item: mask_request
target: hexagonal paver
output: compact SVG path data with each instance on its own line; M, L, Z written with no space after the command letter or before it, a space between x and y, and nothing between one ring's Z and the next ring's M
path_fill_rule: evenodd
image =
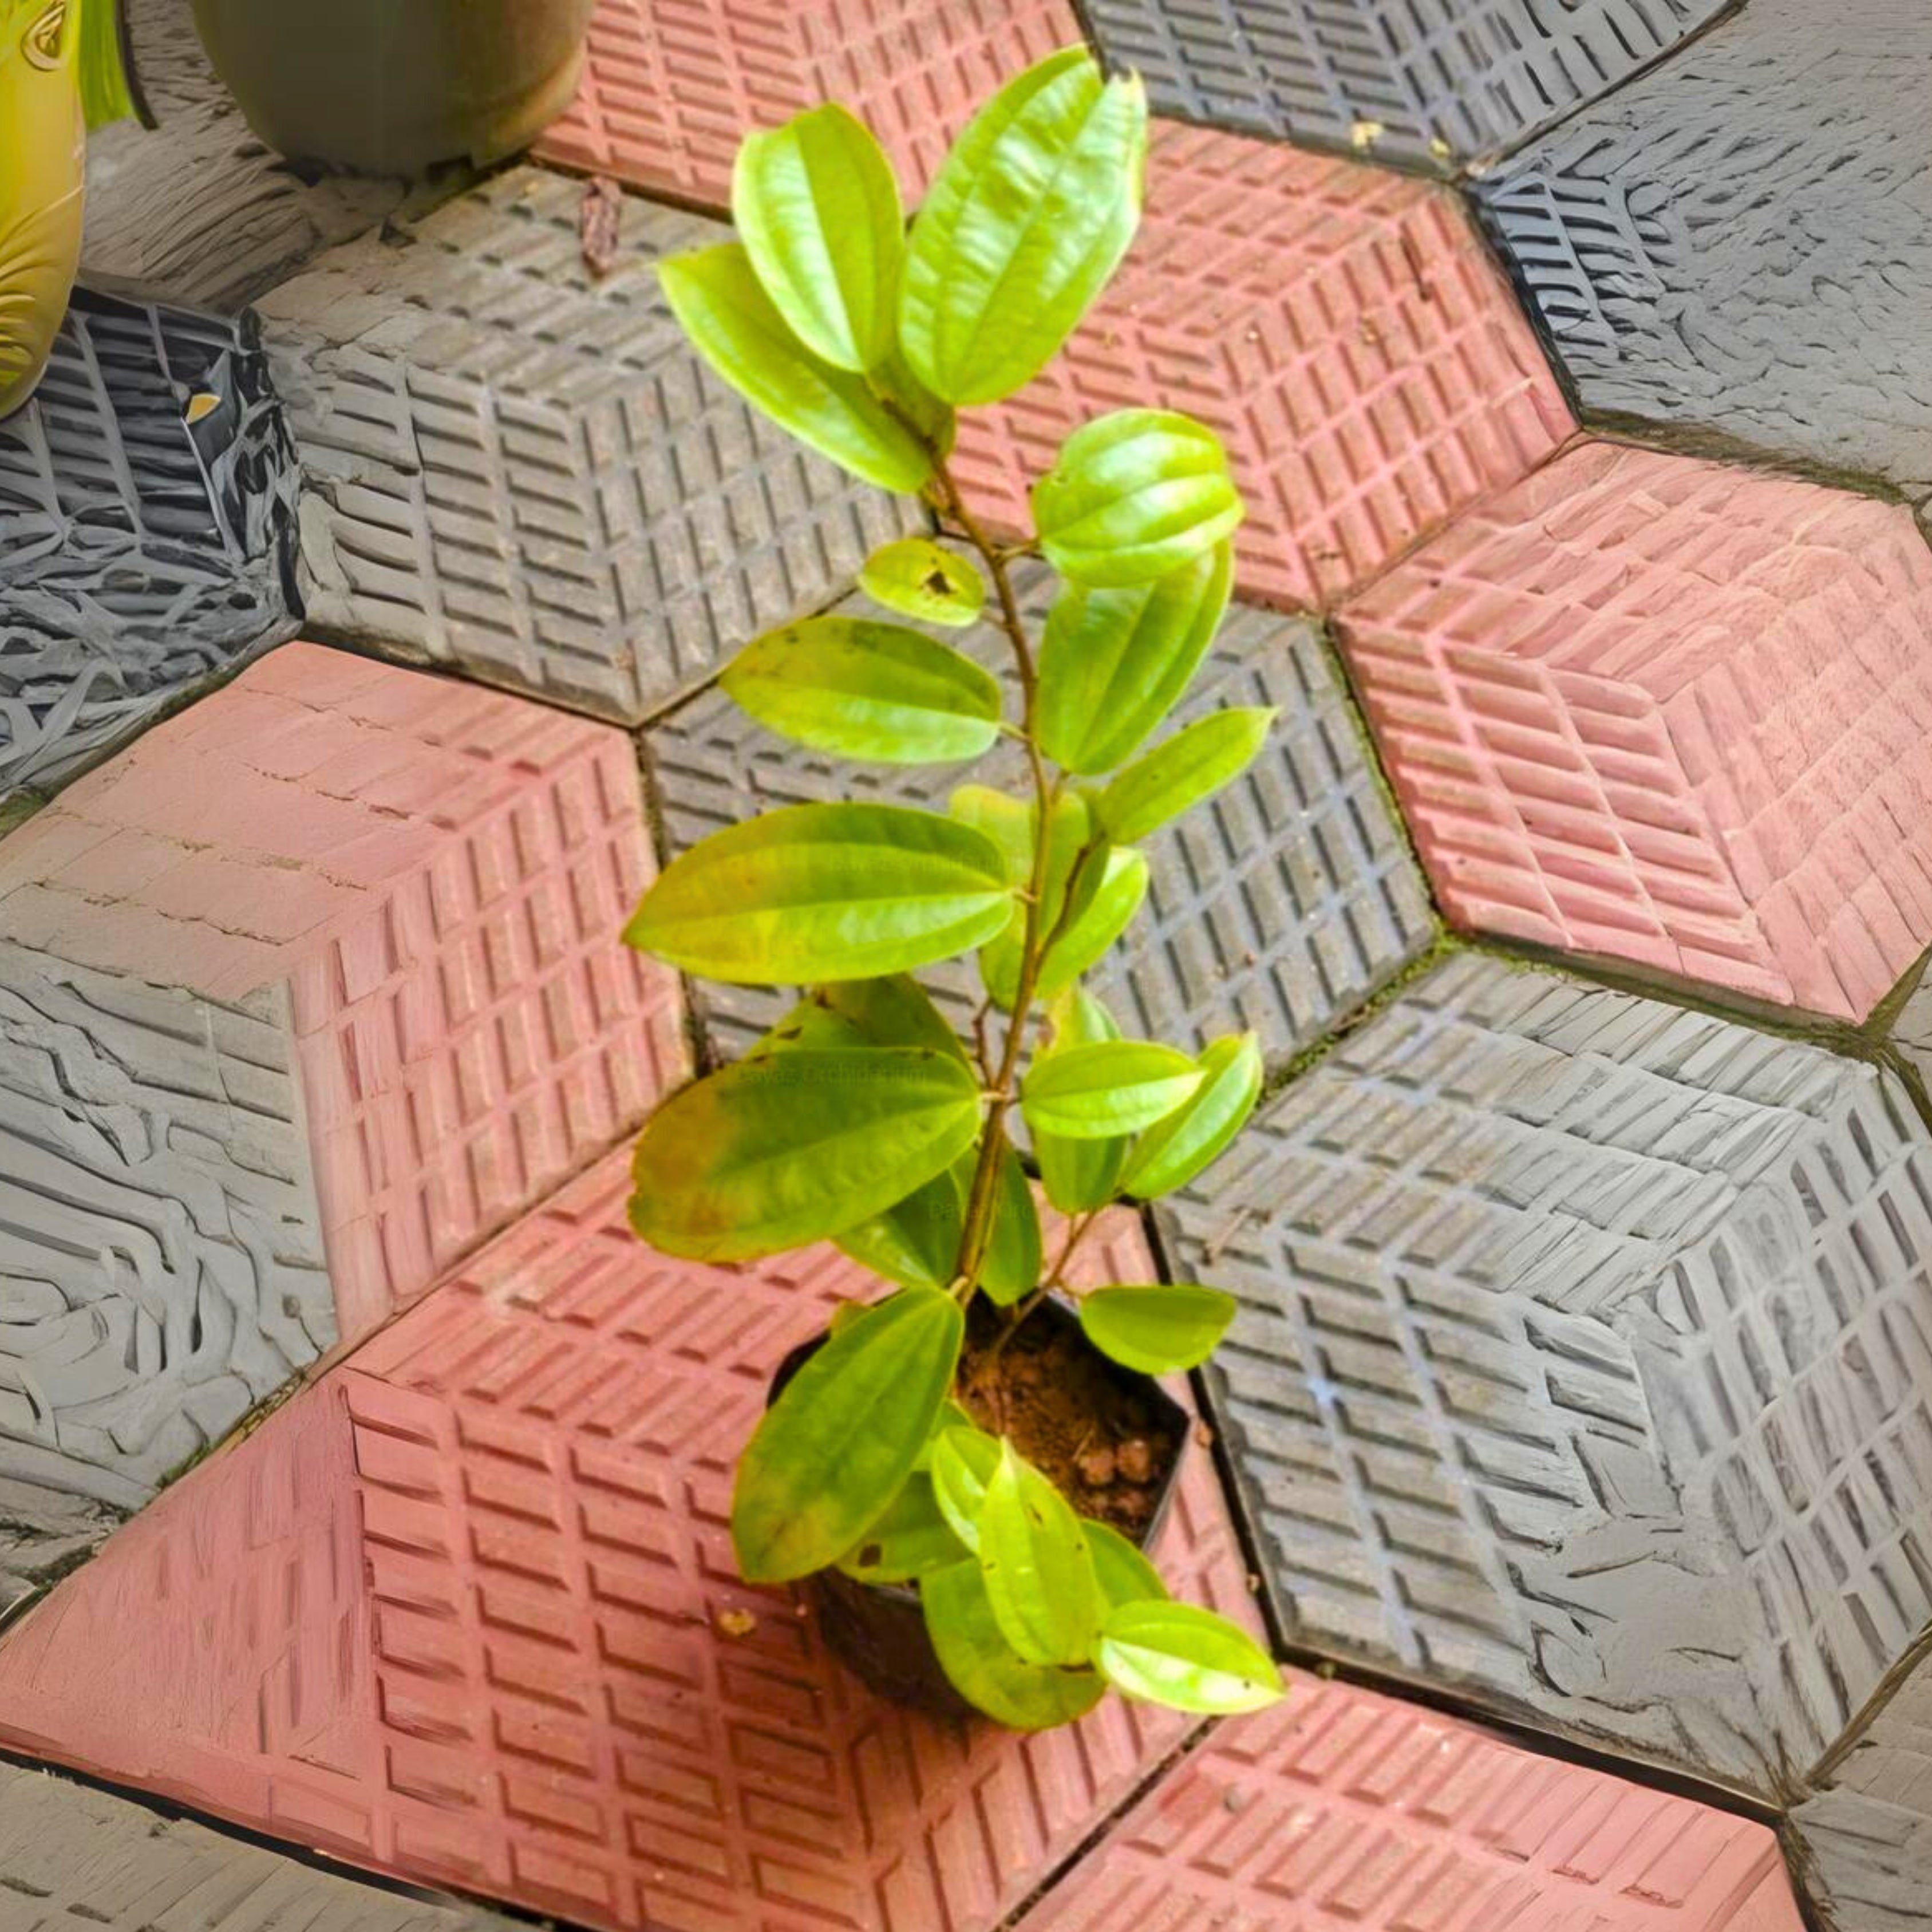
M1438 969L1283 1093L1178 1210L1178 1274L1229 1287L1244 1306L1210 1372L1211 1392L1263 1544L1274 1606L1296 1640L1366 1658L1547 1727L1774 1792L1817 1760L1932 1615L1932 1144L1895 1083L1875 1067L1702 1014L1470 955Z
M1605 444L1588 444L1478 509L1400 565L1342 614L1342 640L1441 904L1457 925L1622 961L1826 1015L1862 1018L1931 941L1932 556L1904 508L1744 470Z
M1027 526L1026 492L1079 421L1112 407L1162 404L1196 414L1221 434L1248 501L1248 519L1236 540L1243 587L1264 601L1313 606L1372 574L1421 534L1522 477L1570 433L1570 415L1526 320L1451 191L1363 165L1218 133L1157 123L1149 163L1148 212L1127 262L1065 352L1018 398L996 409L966 413L955 466L988 517L1009 530Z
M0 426L0 802L16 790L60 784L203 682L294 628L285 582L292 566L295 481L286 431L253 326L82 290L77 291L48 368L32 400Z
M1932 347L1923 322L1932 302L1932 160L1923 136L1923 104L1932 82L1932 14L1890 0L1852 0L1833 10L1828 34L1806 0L1752 0L1690 48L1562 127L1478 184L1482 203L1588 408L1717 433L1762 448L1887 478L1918 494L1932 484Z
M620 1153L521 1224L244 1442L184 1478L0 1642L0 1734L15 1744L410 1877L453 1883L596 1925L688 1932L803 1932L838 1923L866 1932L988 1932L1190 1732L1190 1720L1112 1701L1072 1730L1021 1739L990 1726L928 1721L872 1700L831 1662L786 1592L747 1589L733 1576L726 1526L731 1468L781 1357L870 1280L824 1250L742 1270L691 1267L651 1255L627 1231L628 1156ZM1233 1534L1207 1455L1195 1447L1161 1552L1178 1588L1251 1617ZM1122 1216L1090 1264L1110 1278L1150 1265L1136 1226Z
M424 218L332 251L261 302L305 478L301 545L303 594L312 627L633 723L709 675L719 656L761 628L824 604L848 586L873 546L923 524L918 506L860 484L764 422L701 368L658 293L655 259L724 238L716 224L632 200L624 204L620 265L600 280L584 267L577 227L581 183L526 167L499 176Z
M1282 1059L1311 1042L1425 950L1435 934L1425 889L1377 784L1356 716L1320 636L1311 624L1237 605L1175 719L1181 725L1230 704L1280 707L1268 750L1248 775L1205 809L1149 839L1153 880L1137 922L1091 980L1129 1032L1185 1044L1253 1028L1270 1057ZM1006 744L974 765L896 768L825 758L781 740L714 689L664 721L648 735L649 752L671 850L679 852L751 811L779 803L872 796L938 808L959 783L992 783L1026 795L1029 782L1018 748ZM716 1045L739 1052L786 1010L790 993L704 983L697 992ZM922 974L964 1024L978 994L976 974L965 964ZM1010 648L990 623L953 640L1004 677L1016 716ZM1055 581L1043 566L1029 566L1017 578L1025 613L1037 637ZM884 616L860 595L840 608L856 615Z

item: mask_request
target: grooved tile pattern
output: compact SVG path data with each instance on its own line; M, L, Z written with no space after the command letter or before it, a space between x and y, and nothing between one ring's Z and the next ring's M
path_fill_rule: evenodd
M1744 470L1605 444L1586 444L1469 515L1398 566L1343 613L1341 634L1406 814L1445 912L1457 926L1621 960L1828 1016L1863 1018L1932 940L1932 557L1904 507Z
M1236 538L1243 588L1264 602L1313 606L1374 574L1418 537L1520 478L1570 433L1570 415L1527 322L1451 191L1361 164L1212 131L1157 123L1149 160L1148 212L1128 260L1067 349L1019 398L964 416L955 466L980 508L1009 531L1030 527L1026 493L1079 422L1114 407L1161 405L1196 414L1221 435L1247 501L1248 518Z
M1690 48L1550 134L1478 184L1480 202L1588 409L1712 433L1788 456L1886 478L1917 496L1932 485L1932 345L1923 323L1932 303L1932 158L1924 136L1924 104L1932 86L1932 15L1910 0L1849 0L1832 10L1828 34L1805 0L1752 0Z
M1468 955L1439 968L1282 1094L1178 1209L1180 1274L1228 1286L1243 1307L1208 1376L1285 1628L1301 1642L1364 1657L1570 1735L1772 1791L1817 1760L1932 1615L1932 1147L1900 1090L1876 1067L1706 1016Z
M762 629L823 606L846 588L874 546L923 524L919 506L855 482L755 416L688 350L656 286L656 260L727 238L726 230L694 216L627 200L618 265L600 281L584 268L577 226L581 183L532 167L498 176L424 218L334 250L261 302L305 478L300 548L308 620L314 627L632 724L711 674L719 658Z

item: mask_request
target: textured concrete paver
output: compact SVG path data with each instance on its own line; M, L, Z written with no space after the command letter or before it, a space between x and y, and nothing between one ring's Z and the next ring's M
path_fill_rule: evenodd
M704 369L664 304L653 270L657 257L724 239L726 231L698 218L627 200L618 266L598 281L584 266L577 224L581 183L527 167L498 176L424 219L334 250L261 302L305 478L301 549L305 609L312 626L632 723L709 675L720 656L764 628L823 605L848 586L872 547L922 524L918 506L857 484L764 422Z
M1752 0L1694 46L1552 134L1478 185L1484 205L1589 409L1717 432L1769 450L1886 477L1917 493L1932 481L1932 175L1924 106L1932 86L1932 14L1910 0L1849 0L1831 10L1828 32L1808 0Z
M1322 604L1379 569L1414 538L1522 477L1570 431L1568 412L1526 319L1449 190L1276 144L1167 124L1156 125L1149 164L1147 216L1126 263L1067 350L1020 398L998 409L967 413L955 465L987 514L1009 530L1027 524L1026 491L1079 421L1114 406L1164 405L1198 415L1225 440L1249 507L1237 544L1244 588L1271 602Z
M1146 842L1153 874L1148 899L1132 929L1089 980L1130 1033L1185 1043L1253 1028L1270 1057L1285 1058L1319 1036L1427 946L1435 931L1421 879L1378 788L1342 682L1312 625L1236 604L1174 720L1177 728L1228 704L1280 706L1269 745L1250 772L1208 807ZM674 854L756 808L789 802L868 796L939 808L959 783L990 784L1030 796L1023 754L1008 744L970 766L893 767L822 758L779 740L714 690L670 716L649 734L650 757ZM735 1053L782 1014L791 997L771 989L706 984L697 993L717 1046ZM988 623L953 640L1008 682L1010 716L1018 713L1004 634ZM922 975L964 1024L979 990L976 972L966 963ZM1037 637L1055 585L1049 571L1030 565L1017 578L1025 614ZM841 608L850 615L886 616L861 595Z
M1282 1094L1180 1208L1179 1273L1232 1288L1244 1306L1209 1375L1286 1629L1305 1642L1371 1658L1551 1727L1772 1791L1818 1760L1932 1614L1932 1144L1894 1082L1874 1067L1710 1016L1468 956L1441 968Z
M1523 1750L1476 1729L1348 1686L1304 1679L1278 1710L1226 1723L1202 1749L1160 1781L1073 1872L1020 1922L1016 1932L1118 1932L1136 1927L1184 1932L1798 1932L1802 1923L1772 1832L1762 1826Z
M678 1932L808 1932L831 1922L872 1932L988 1932L1188 1734L1190 1720L1110 1702L1074 1730L1030 1738L921 1720L870 1700L828 1658L787 1594L736 1582L725 1528L731 1470L776 1362L867 1280L824 1250L736 1271L671 1263L639 1246L624 1223L628 1160L620 1154L535 1214L242 1444L190 1474L0 1643L0 1732L18 1745L410 1876L456 1884L595 1924ZM1250 1618L1243 1568L1208 1456L1195 1447L1161 1552L1178 1589ZM1123 1216L1091 1264L1105 1278L1146 1278L1138 1230ZM718 1620L727 1610L750 1613L741 1634Z
M1621 960L1829 1016L1863 1018L1932 938L1932 557L1904 508L1794 481L1666 454L1589 443L1474 512L1406 560L1343 613L1341 634L1406 812L1445 911L1459 926Z
M251 323L236 323L80 290L34 398L0 427L0 803L16 789L60 783L210 677L241 662L252 649L293 631L284 580L292 565L295 479L285 428Z

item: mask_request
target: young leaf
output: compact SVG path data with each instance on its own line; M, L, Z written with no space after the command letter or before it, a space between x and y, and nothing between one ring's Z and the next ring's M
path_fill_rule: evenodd
M1101 795L1097 810L1112 839L1129 844L1181 814L1226 784L1248 765L1261 748L1277 712L1269 706L1220 710L1185 728L1117 774Z
M1174 1049L1154 1042L1120 1040L1096 1042L1070 1048L1040 1060L1029 1072L1022 1085L1022 1112L1030 1130L1088 1140L1135 1132L1160 1119L1186 1100L1204 1078L1192 1061Z
M763 635L741 650L720 678L722 688L744 710L776 732L812 748L850 758L908 765L976 758L990 748L999 734L1002 698L997 680L972 660L922 633L895 624L821 615Z
M988 1485L999 1462L1001 1444L968 1422L966 1426L942 1431L932 1445L928 1461L937 1504L957 1536L968 1549L976 1552L980 1546L980 1521Z
M1034 1151L1048 1202L1063 1213L1082 1212L1101 1206L1112 1198L1131 1142L1126 1136L1072 1139L1035 1130L1032 1136ZM1050 1048L1036 1057L1036 1064L1070 1047L1120 1038L1119 1027L1102 1002L1076 986L1070 987L1048 1004L1048 1017L1053 1030Z
M1124 589L1088 590L1072 585L1062 590L1049 610L1041 649L1036 716L1042 746L1049 755L1071 772L1090 775L1109 770L1131 754L1178 702L1214 638L1230 597L1233 574L1232 546L1225 541L1178 569L1148 583Z
M886 1508L836 1565L844 1574L865 1583L885 1584L908 1582L932 1570L964 1561L970 1555L938 1510L929 1476L915 1471Z
M733 218L762 286L799 340L812 352L840 370L861 373L879 364L893 346L904 239L904 214L891 166L871 130L842 106L829 103L798 115L777 129L749 134L739 148L733 182Z
M903 275L899 334L907 362L934 394L956 405L994 403L1024 386L1060 349L1124 256L1140 220L1147 141L1146 94L1138 76L1107 80L1084 49L1068 49L1027 70L979 112L943 163L914 224Z
M1140 1549L1106 1523L1087 1518L1084 1525L1105 1610L1108 1612L1131 1601L1167 1600L1169 1594L1157 1570Z
M1082 1717L1100 1701L1106 1686L1092 1670L1072 1670L1026 1663L1012 1650L998 1625L978 1562L970 1561L926 1574L920 1585L926 1624L938 1658L949 1681L969 1703L1004 1725L1022 1731L1049 1729Z
M1096 1660L1107 1682L1127 1696L1193 1713L1232 1714L1258 1709L1278 1702L1285 1694L1279 1670L1271 1659L1239 1628L1208 1610L1175 1602L1141 1600L1112 1610L1106 1619Z
M1230 1143L1253 1111L1262 1085L1263 1066L1257 1036L1251 1032L1211 1042L1198 1062L1205 1077L1190 1100L1144 1132L1134 1147L1120 1181L1121 1191L1145 1201L1186 1185L1210 1165Z
M1049 847L1040 920L1041 934L1051 932L1067 909L1070 892L1076 914L1090 905L1103 880L1101 869L1081 872L1081 861L1094 835L1090 808L1079 794L1066 792L1055 800L1049 822ZM1036 808L983 788L962 787L952 795L952 810L983 825L1008 854L1009 877L1021 888L1030 884L1034 871ZM1003 931L981 948L978 962L987 992L1003 1010L1010 1010L1016 995L1024 937L1024 910L1017 904Z
M712 835L673 862L646 896L623 933L628 943L700 976L728 982L781 984L869 977L930 963L982 943L1005 926L1013 904L1001 853L986 836L951 818L905 807L828 802L783 807Z
M1035 992L1049 999L1072 985L1104 956L1133 920L1145 897L1150 878L1148 862L1140 851L1116 848L1094 855L1097 884L1090 897L1048 950L1040 968Z
M917 491L932 474L932 458L920 441L875 398L865 377L833 367L805 347L765 291L742 244L733 243L665 260L658 267L659 281L674 314L698 352L724 381L790 434L864 480L890 490Z
M1219 440L1207 427L1177 412L1126 409L1088 422L1066 439L1054 467L1035 485L1031 496L1035 523L1046 559L1069 580L1089 587L1128 586L1164 577L1231 536L1245 514Z
M844 1231L834 1238L840 1251L865 1268L901 1285L946 1288L952 1279L963 1222L963 1200L957 1178L958 1162L934 1177L880 1215ZM960 1161L974 1157L970 1147Z
M741 1572L749 1582L788 1581L832 1564L880 1519L904 1484L951 1384L963 1336L963 1315L950 1297L917 1288L904 1290L832 1339L807 1360L764 1417L740 1461L732 1504L731 1534Z
M631 1216L635 1231L662 1252L697 1260L738 1260L766 1255L842 1233L888 1208L949 1168L976 1137L981 1113L977 1082L968 1067L931 1049L863 1048L753 1055L676 1092L650 1117L636 1145Z
M1109 1286L1091 1290L1081 1298L1078 1312L1082 1328L1089 1340L1110 1358L1144 1373L1160 1375L1191 1369L1210 1356L1238 1309L1234 1298L1220 1291L1191 1285Z
M1010 1443L1002 1443L1000 1457L988 1484L978 1520L980 1564L997 1622L1010 1646L1024 1660L1040 1664L1078 1665L1089 1660L1097 1636L1102 1606L1081 1520L1048 1480L1016 1455Z
M874 553L860 570L860 585L875 602L903 615L952 628L968 626L980 616L987 596L986 585L976 568L966 558L926 538L910 537L887 544Z
M1008 1144L1000 1156L989 1240L981 1266L979 1286L997 1306L1010 1306L1036 1288L1040 1280L1042 1257L1041 1229L1031 1187L1016 1152ZM962 1156L955 1174L962 1178L962 1194L969 1189L977 1149Z

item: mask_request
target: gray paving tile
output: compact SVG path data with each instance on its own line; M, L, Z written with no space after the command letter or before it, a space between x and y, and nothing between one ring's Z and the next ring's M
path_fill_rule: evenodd
M1148 77L1157 110L1182 118L1438 169L1502 152L1622 82L1718 14L1729 0L1567 0L1554 9L1536 0L1087 0L1095 38L1117 64L1137 68Z
M1346 694L1316 629L1307 621L1236 606L1175 719L1180 724L1229 704L1273 704L1281 710L1268 748L1246 776L1209 806L1148 842L1153 880L1141 916L1090 980L1130 1031L1183 1043L1252 1027L1277 1059L1313 1040L1428 946L1435 933L1425 889L1376 782ZM771 805L851 796L940 806L958 784L980 782L1024 792L1026 768L1017 748L1004 745L970 766L872 766L824 758L778 739L712 688L658 725L647 741L670 843L679 852L721 826ZM703 985L697 991L719 1050L735 1053L785 1010L788 992ZM922 975L964 1020L978 993L974 971L966 964ZM985 624L952 638L1012 683L1007 650L994 628ZM1052 574L1035 565L1021 578L1024 601L1036 628L1052 597ZM886 616L860 594L841 608L855 614Z
M1832 10L1828 30L1808 0L1752 0L1691 47L1551 134L1478 184L1482 207L1539 312L1588 409L1717 434L1785 455L1888 478L1918 495L1932 483L1932 146L1925 140L1925 102L1932 88L1932 13L1910 0L1851 0Z
M1240 1490L1265 1546L1267 1584L1283 1628L1298 1640L1450 1686L1475 1704L1769 1792L1819 1759L1932 1615L1932 1145L1898 1088L1876 1068L1709 1016L1467 954L1449 961L1288 1088L1177 1212L1177 1265L1189 1277L1226 1285L1244 1304L1210 1380Z
M705 677L739 642L840 595L874 544L920 526L918 506L859 484L763 422L701 368L658 294L652 264L659 256L725 238L718 224L632 199L625 202L620 264L601 281L584 269L575 225L582 183L528 166L496 177L427 217L334 250L262 302L304 474L300 556L308 625L632 723Z

